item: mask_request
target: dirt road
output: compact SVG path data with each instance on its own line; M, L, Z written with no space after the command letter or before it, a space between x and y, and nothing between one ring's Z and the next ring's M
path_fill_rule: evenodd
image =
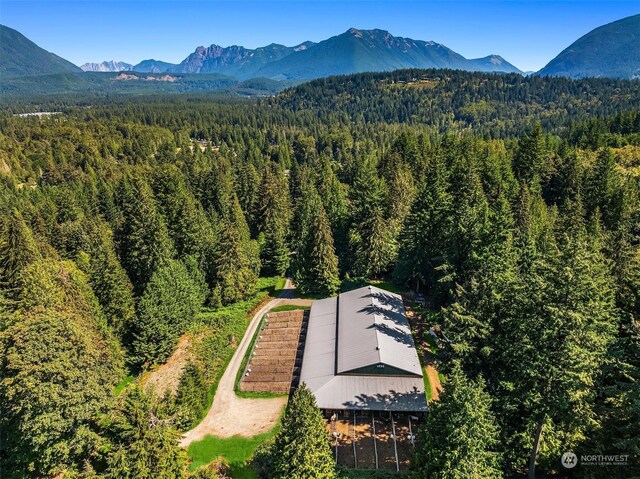
M283 305L298 305L309 306L313 300L293 299L295 288L288 279L286 285L279 297L267 303L254 315L244 336L233 356L218 385L212 405L207 415L201 423L183 435L180 445L186 447L192 442L200 440L209 435L226 438L237 435L251 437L268 431L274 427L287 401L287 397L265 399L241 398L236 395L234 389L237 374L250 343L263 315L272 308Z

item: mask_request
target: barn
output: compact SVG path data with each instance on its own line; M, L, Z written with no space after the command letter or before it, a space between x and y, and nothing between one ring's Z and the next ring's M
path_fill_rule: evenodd
M427 411L427 404L422 370L407 318L402 298L398 295L373 286L367 286L313 303L309 316L300 377L300 383L304 382L315 395L319 408L328 411L383 411L409 413L419 413Z

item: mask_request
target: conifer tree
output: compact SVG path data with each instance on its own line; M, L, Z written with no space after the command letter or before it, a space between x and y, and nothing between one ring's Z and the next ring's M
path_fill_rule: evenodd
M290 242L294 251L299 251L307 234L307 230L309 226L317 204L318 197L318 193L315 186L315 180L312 172L310 168L306 166L297 166L295 162L290 177L290 186L291 196L294 208L294 213L291 224Z
M2 415L0 426L0 459L5 463L0 465L3 471L12 471L17 478L35 474L39 476L54 474L68 468L77 470L88 453L93 451L99 439L92 428L92 423L98 415L106 411L116 382L121 373L122 359L118 346L111 337L97 300L87 282L87 277L70 261L38 260L19 273L21 287L18 312L12 317L8 327L0 333L0 348L4 360L0 362L0 408Z
M386 203L387 205L385 215L388 219L388 225L392 239L395 244L394 261L397 254L397 242L399 238L401 230L411 209L416 193L416 188L414 178L410 170L401 164L391 172L391 177L387 181L388 185Z
M131 284L117 257L111 231L105 223L99 220L85 220L82 245L82 250L77 253L77 264L88 275L91 286L100 304L109 324L118 335L122 337L127 327L129 327L135 316L135 309Z
M438 155L433 158L429 165L426 178L415 199L400 236L400 247L394 275L397 281L404 283L415 282L416 290L422 285L432 289L434 301L442 301L442 296L448 293L438 285L438 281L442 275L442 268L449 264L448 249L452 226L451 203L452 199L449 190L449 175L442 157Z
M117 239L119 245L121 261L129 276L135 291L139 296L143 292L155 271L165 264L173 256L173 249L165 221L159 212L151 189L145 181L139 178L126 179L120 184L119 201L122 214L119 224Z
M518 149L514 161L514 170L517 178L531 185L535 185L539 186L547 167L548 155L544 135L541 126L538 122L533 130L528 134L521 137L518 145Z
M167 359L171 353L180 334L184 332L205 300L201 284L192 276L184 263L176 260L172 260L155 272L138 304L138 317L131 330L133 354L137 363L146 363L161 362Z
M26 224L20 213L17 209L13 209L3 220L0 224L0 286L7 289L13 295L17 294L17 289L19 285L19 277L22 270L30 264L40 258L40 253L31 230Z
M356 276L362 276L368 278L375 278L380 277L388 271L393 260L396 249L396 245L392 235L393 233L383 215L381 208L375 208L371 213L371 217L367 219L351 231L350 241L354 252L354 262L352 270Z
M502 333L493 343L496 359L493 368L500 385L497 407L512 456L510 460L517 461L528 448L530 477L534 477L537 462L550 469L563 449L570 450L576 445L597 419L594 410L594 386L599 380L618 320L608 263L596 246L598 242L588 242L579 206L566 208L574 213L574 218L566 218L561 225L557 249L538 256L522 274L521 286L512 289L504 296L510 306L497 316L496 329ZM514 409L516 402L522 406Z
M587 202L587 212L592 212L597 208L602 212L604 225L610 230L614 230L620 218L622 194L621 181L614 156L610 149L604 149L598 156L594 165L590 172L586 182L586 189L585 193Z
M176 394L175 402L179 411L177 423L180 427L186 430L191 427L201 418L207 403L208 393L208 388L201 368L195 362L191 361L185 367L183 372L180 378L180 382Z
M165 219L169 235L175 247L178 257L194 256L197 260L198 264L202 265L211 259L210 255L211 247L214 241L214 231L201 206L189 190L182 175L174 167L164 166L156 175L153 185L159 207Z
M305 234L294 261L293 270L293 276L297 286L303 293L332 294L338 290L340 284L338 266L338 260L335 254L333 239L329 222L321 202L316 193L313 202L315 206L315 214L307 220L309 224L304 228Z
M245 299L254 293L260 267L258 244L249 238L249 230L235 194L231 199L231 203L227 208L226 216L222 220L219 226L218 239L214 252L214 258L212 266L213 272L213 288L210 301L213 305L225 305Z
M325 422L317 406L315 398L309 388L303 383L295 391L288 404L284 415L281 421L282 428L276 437L274 447L274 461L272 475L273 479L330 479L336 477L335 464L331 453L329 437L326 430Z
M235 190L241 207L245 215L246 220L252 233L255 234L258 228L259 206L258 204L260 193L261 177L253 164L247 163L238 166L235 178Z
M108 427L113 438L113 443L108 460L108 467L105 475L109 479L180 479L184 477L186 462L184 453L177 444L178 434L153 415L149 399L138 386L127 388L125 394L121 395L108 423Z
M379 276L386 272L394 258L396 249L392 231L383 215L383 202L385 194L385 188L384 181L377 176L377 172L372 159L367 159L357 165L356 176L350 192L352 212L351 217L352 228L349 233L349 244L351 252L351 270L357 276L374 277Z
M484 379L471 380L466 377L459 365L454 365L438 401L432 401L427 419L420 432L420 442L415 458L413 477L423 479L463 478L468 479L498 479L502 477L498 447L499 441L498 426L491 410L491 398L485 390Z
M283 170L267 162L263 170L263 176L259 191L258 222L258 231L262 236L261 252L262 270L263 274L284 276L289 266L290 258L290 252L287 241L290 217L290 207L288 193L289 189L286 177Z
M454 168L454 176L451 181L455 186L452 190L452 207L453 221L450 257L450 262L453 270L454 280L459 283L463 283L469 277L479 268L483 268L482 263L478 261L480 252L483 246L483 236L489 220L489 206L482 187L481 182L474 159L460 158Z

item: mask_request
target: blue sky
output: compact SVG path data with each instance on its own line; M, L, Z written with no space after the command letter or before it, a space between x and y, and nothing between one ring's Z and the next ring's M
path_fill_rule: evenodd
M0 22L16 29L41 46L79 65L87 61L120 60L132 63L151 58L178 63L199 45L219 44L223 46L237 44L252 48L274 42L292 46L306 40L318 41L345 31L350 27L386 29L395 35L442 43L468 58L482 57L494 53L499 54L523 70L538 70L573 41L597 26L640 12L639 1L522 0L510 1L367 1L363 0L341 1L205 1L85 0L63 1L0 0Z

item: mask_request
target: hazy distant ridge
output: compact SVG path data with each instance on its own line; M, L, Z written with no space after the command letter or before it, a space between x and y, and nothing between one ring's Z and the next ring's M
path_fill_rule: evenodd
M597 77L630 78L640 78L640 15L635 15L599 27L581 37L564 50L538 73L543 76L560 76L574 78Z
M116 72L127 71L132 69L133 65L124 62L111 60L112 61L104 61L100 63L86 63L80 66L83 71L102 72Z
M315 44L308 42L292 47L274 44L251 50L241 46L221 47L214 44L207 48L200 46L182 62L168 71L183 73L218 73L246 79L258 76L274 79L298 80L324 77L337 74L346 74L370 71L385 71L404 68L445 68L480 71L522 72L498 55L469 60L439 43L395 37L385 30L361 30L352 27L346 32Z
M4 25L0 25L0 75L9 77L18 76L34 75L50 73L83 72L82 70L70 62L56 55L45 50L34 43L19 32Z

